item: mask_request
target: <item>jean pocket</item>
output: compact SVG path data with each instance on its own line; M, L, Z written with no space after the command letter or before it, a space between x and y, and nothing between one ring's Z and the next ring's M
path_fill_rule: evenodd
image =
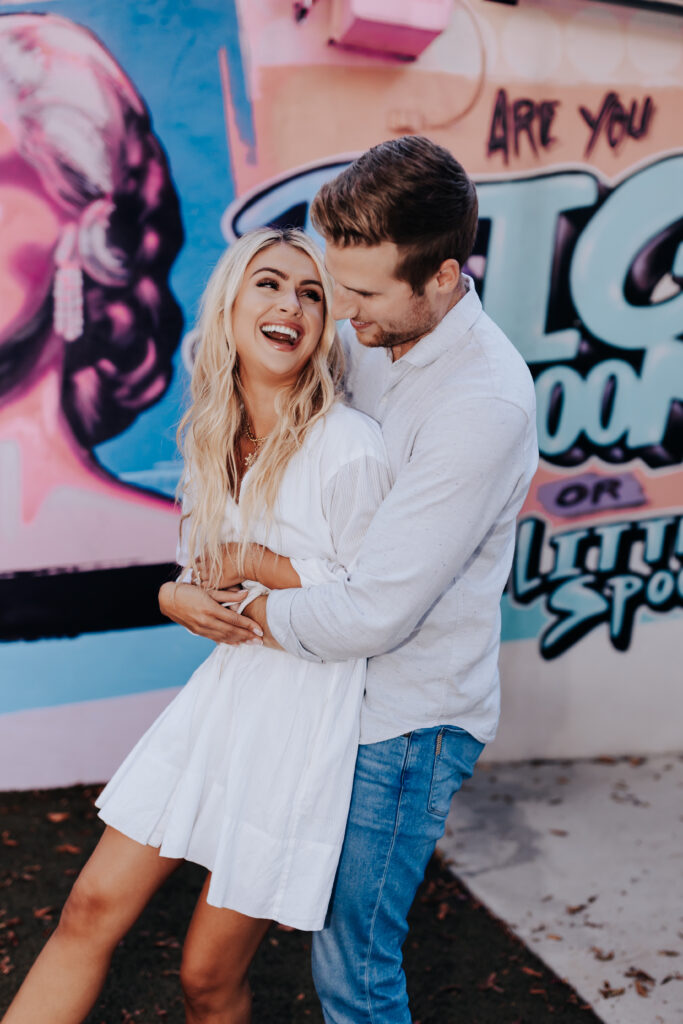
M447 817L453 795L459 790L463 782L472 775L475 766L484 746L465 730L455 726L443 726L436 735L435 749L428 805L429 812L443 818Z

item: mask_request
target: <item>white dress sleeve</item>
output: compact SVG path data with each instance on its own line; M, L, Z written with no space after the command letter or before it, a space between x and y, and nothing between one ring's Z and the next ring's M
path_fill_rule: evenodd
M329 524L335 550L336 558L334 562L318 558L291 558L292 565L301 580L302 587L308 587L345 577L350 569L372 518L391 487L390 471L386 463L373 455L367 454L341 466L323 488L322 501L325 517Z

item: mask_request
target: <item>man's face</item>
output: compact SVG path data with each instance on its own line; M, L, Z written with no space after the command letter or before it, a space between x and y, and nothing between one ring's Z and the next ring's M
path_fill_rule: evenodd
M359 245L340 246L327 241L325 258L326 266L334 281L334 295L332 313L336 320L349 318L360 343L368 347L390 347L394 359L399 358L436 326L442 315L433 289L428 282L423 295L416 295L409 284L396 278L395 273L400 251L394 243L386 242L373 246Z

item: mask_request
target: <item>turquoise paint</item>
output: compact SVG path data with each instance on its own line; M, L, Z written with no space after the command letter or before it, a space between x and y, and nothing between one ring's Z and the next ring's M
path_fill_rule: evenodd
M159 626L142 629L80 635L75 638L46 639L39 642L19 642L2 646L2 675L0 683L0 714L106 698L118 697L181 685L214 648L213 642L194 636L180 626Z
M527 606L521 606L514 603L507 594L504 594L501 601L501 638L502 642L533 639L539 636L552 619L544 610L541 598Z

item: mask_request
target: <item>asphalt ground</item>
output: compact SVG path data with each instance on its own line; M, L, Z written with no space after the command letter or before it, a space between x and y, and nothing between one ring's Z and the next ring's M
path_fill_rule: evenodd
M409 917L411 930L403 950L414 1024L545 1024L559 1020L566 1024L600 1022L591 1009L568 985L558 978L467 890L435 855ZM93 804L100 787L88 787L0 794L0 1011L4 1011L37 953L57 923L59 912L75 877L102 832ZM202 868L187 863L167 882L117 949L109 978L87 1024L181 1024L184 1020L178 976L183 936L205 874ZM252 967L251 982L254 993L254 1024L322 1024L322 1015L314 992L310 970L310 934L273 926Z

